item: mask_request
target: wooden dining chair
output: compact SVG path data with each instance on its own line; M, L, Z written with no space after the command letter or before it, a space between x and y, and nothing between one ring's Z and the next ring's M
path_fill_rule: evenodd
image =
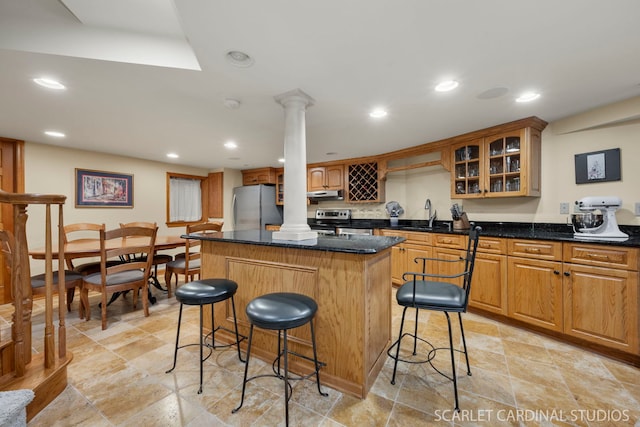
M101 292L101 306L102 326L103 330L107 328L107 295L114 292L133 291L133 308L137 308L138 293L142 290L142 303L145 317L149 316L148 284L156 236L158 228L134 227L123 227L107 231L100 230L100 271L84 276L81 291L82 301L87 310L86 320L90 320L90 307L87 293L91 290ZM122 258L131 260L110 266L107 261ZM135 259L138 254L145 256L143 260Z
M159 265L164 265L173 260L173 256L166 254L160 254L155 251L152 258L152 271L150 275L150 279L155 287L160 290L165 291L167 290L161 286L157 274ZM136 227L153 228L157 229L157 224L154 222L150 222L136 221L138 222L120 223L120 227ZM141 260L144 258L138 254L138 258Z
M99 240L101 231L105 230L105 224L89 223L73 223L64 226L64 243L80 243ZM82 275L86 275L98 272L100 271L100 261L89 261L79 265L74 265L74 259L81 258L66 257L67 268L76 272ZM121 262L118 260L109 260L109 265L114 265Z
M182 257L177 257L172 261L166 264L165 271L165 280L167 288L168 297L172 297L172 276L176 275L176 288L178 287L179 275L185 275L185 281L193 281L196 275L200 279L200 253L199 248L201 240L186 239L185 248L185 255ZM221 231L223 222L208 222L206 223L187 225L186 234L205 232L217 232Z
M186 252L181 252L183 253L179 253L174 256L174 259L179 260L177 259L182 259L186 256ZM224 222L222 221L212 221L209 223L219 224L221 229L224 224ZM196 249L195 252L198 252L199 250L200 249ZM220 231L222 231L221 230L217 230Z
M71 305L73 301L76 287L80 288L82 284L82 275L76 272L69 270L65 270L64 278L65 282L67 311L71 312ZM0 230L0 251L2 252L6 267L11 271L12 255L14 248L14 238L11 232L4 230ZM45 273L30 276L31 281L32 295L45 295ZM53 271L53 288L54 292L58 292L59 276L59 271ZM82 304L79 305L79 317L84 318L84 312Z

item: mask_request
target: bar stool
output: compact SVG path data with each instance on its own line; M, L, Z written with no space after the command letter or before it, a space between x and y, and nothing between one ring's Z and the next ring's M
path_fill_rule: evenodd
M243 405L247 382L260 377L276 377L284 380L285 398L285 420L288 427L289 419L288 403L290 399L292 390L289 380L296 380L305 379L315 374L319 394L323 396L329 395L322 392L320 386L319 369L326 365L318 361L313 320L318 307L316 302L311 298L304 295L293 293L273 293L258 297L249 302L246 308L246 313L251 323L246 357L246 361L241 400L240 405L231 411L235 414ZM247 379L254 326L270 330L278 330L278 354L272 365L274 375L268 374L257 375ZM312 358L290 351L288 347L287 331L304 325L310 323L313 354ZM289 379L288 364L288 354L293 354L301 358L314 362L315 370L307 375ZM280 359L284 355L284 376L280 372ZM280 341L283 331L283 346L282 351Z
M203 372L203 362L207 360L215 349L237 345L238 359L244 363L240 351L240 342L246 338L238 333L234 296L238 287L237 283L231 280L219 278L212 278L193 281L186 283L178 288L175 293L175 297L180 303L176 342L173 365L166 373L172 372L176 368L177 354L179 349L189 346L199 345L200 349L200 386L197 394L202 394ZM215 345L215 332L221 329L233 332L222 326L215 327L214 316L214 304L228 299L231 299L235 330L236 341L229 344ZM198 305L200 308L200 342L187 344L179 346L179 340L183 305L189 305ZM212 331L203 338L203 306L211 304L211 317ZM203 358L203 347L209 348L209 354ZM211 345L205 342L211 335Z

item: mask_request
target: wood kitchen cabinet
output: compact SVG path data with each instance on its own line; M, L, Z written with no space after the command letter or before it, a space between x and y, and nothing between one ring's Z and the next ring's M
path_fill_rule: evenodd
M276 186L276 205L284 205L284 168L278 168L275 170Z
M523 240L514 239L508 241L507 290L507 312L509 317L540 327L559 332L563 332L563 305L562 242Z
M380 164L376 161L371 162L355 163L346 165L347 181L347 200L351 203L379 203L384 202L384 185L380 171Z
M431 239L432 235L430 233L412 232L404 232L400 231L383 229L379 233L384 236L394 236L405 237L406 240L402 243L392 247L392 253L391 257L392 261L392 284L399 286L405 282L402 277L404 273L409 271L416 272L421 272L422 264L413 262L418 257L431 258Z
M464 257L468 238L466 235L441 234L435 233L432 238L432 258L440 260L447 260L452 261L459 260ZM464 270L464 266L463 262L443 262L433 261L427 264L428 270L439 275L454 275L459 273ZM454 280L442 278L443 279L433 278L432 280L454 283L462 287L463 283L463 277Z
M223 206L224 208L223 199L224 194L223 181L224 176L223 172L212 172L214 173L209 173L206 182L207 191L206 192L207 212L206 214L207 218L223 218L224 216Z
M339 164L335 165L319 166L307 168L307 183L308 191L337 190L344 189L344 164Z
M470 306L503 315L507 315L507 241L501 238L487 237L481 236L479 242L476 256L469 303Z
M565 243L564 252L564 332L570 335L627 352L638 354L639 348L639 334L638 261L640 250L635 248L569 243Z
M243 185L273 184L276 184L275 168L268 167L266 168L262 168L246 170L242 170L243 181Z
M531 126L516 130L459 143L452 146L451 195L452 199L533 196L540 196L541 170L541 131Z

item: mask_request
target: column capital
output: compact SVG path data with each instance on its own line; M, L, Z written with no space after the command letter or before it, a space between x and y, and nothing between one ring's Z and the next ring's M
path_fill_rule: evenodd
M283 93L274 97L275 101L285 107L291 102L298 102L305 106L311 107L310 106L314 105L315 101L313 98L298 88L290 91Z

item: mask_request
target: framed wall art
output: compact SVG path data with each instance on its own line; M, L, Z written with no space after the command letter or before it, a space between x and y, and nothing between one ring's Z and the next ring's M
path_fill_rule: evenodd
M617 181L621 180L620 155L620 148L606 150L579 154L575 154L575 174L576 184L593 183L598 182Z
M112 207L133 208L133 175L75 168L75 207Z

